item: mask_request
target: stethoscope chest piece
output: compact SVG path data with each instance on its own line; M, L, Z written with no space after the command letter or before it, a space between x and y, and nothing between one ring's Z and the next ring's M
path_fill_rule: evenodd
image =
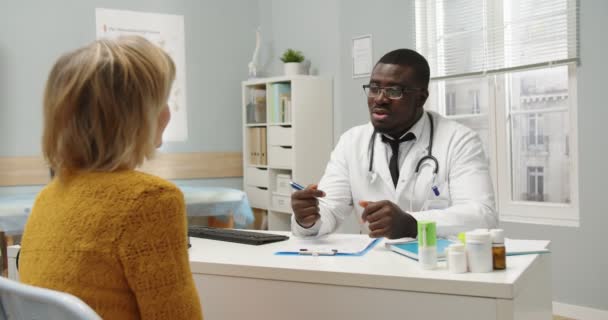
M374 171L370 171L369 173L368 171L368 176L369 182L373 184L376 181L377 177L377 173Z

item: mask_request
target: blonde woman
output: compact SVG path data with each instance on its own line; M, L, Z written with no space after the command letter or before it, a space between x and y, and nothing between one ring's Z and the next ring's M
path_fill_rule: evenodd
M167 102L175 71L173 61L160 49L141 37L130 36L111 40L101 40L61 56L50 72L44 95L43 154L56 175L52 182L39 194L24 231L19 267L21 280L25 283L67 292L79 297L106 319L202 319L200 303L190 270L187 249L185 205L182 192L170 182L134 170L161 145L163 132L170 118Z

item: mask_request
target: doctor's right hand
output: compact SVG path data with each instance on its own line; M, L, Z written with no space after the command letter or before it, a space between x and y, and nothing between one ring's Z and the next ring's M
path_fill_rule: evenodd
M307 186L304 190L294 191L291 196L291 204L295 217L297 223L304 228L309 228L313 226L320 217L319 205L319 201L317 198L325 196L325 192L317 189L317 184Z

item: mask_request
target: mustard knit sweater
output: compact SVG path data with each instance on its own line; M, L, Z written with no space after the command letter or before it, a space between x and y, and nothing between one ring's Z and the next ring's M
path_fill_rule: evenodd
M25 283L71 293L84 301L105 319L202 319L200 303L189 265L187 246L185 206L183 195L176 186L157 177L134 171L122 171L110 173L82 173L69 175L62 180L54 179L38 196L24 231L19 264L20 280Z

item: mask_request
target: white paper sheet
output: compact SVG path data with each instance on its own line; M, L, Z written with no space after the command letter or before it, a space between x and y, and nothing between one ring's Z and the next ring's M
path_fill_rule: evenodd
M531 240L509 239L505 239L506 255L520 255L524 254L545 253L550 252L548 248L550 241L546 240Z
M352 234L341 234L338 236L334 235L330 235L319 238L302 238L292 237L279 248L278 252L299 252L303 249L309 252L330 253L336 249L336 253L353 254L362 253L375 239L366 235Z
M372 68L372 42L371 35L361 36L362 37L353 38L352 43L353 72L353 78L370 76Z

